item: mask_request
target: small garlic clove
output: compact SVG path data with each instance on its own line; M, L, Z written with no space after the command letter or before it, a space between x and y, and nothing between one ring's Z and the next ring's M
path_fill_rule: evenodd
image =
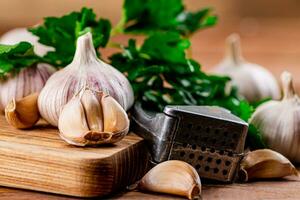
M125 111L115 99L108 95L104 95L101 101L101 102L103 110L104 122L104 132L112 132L114 133L126 130L127 130L128 133L129 125L129 120L126 112Z
M81 102L85 111L86 115L87 122L90 130L93 131L103 131L103 119L102 108L98 100L91 90L85 90L81 98ZM99 94L102 95L102 94L103 93Z
M289 160L282 155L277 152L267 149L259 149L261 150L256 150L248 153L243 159L241 163L239 174L240 179L245 182L252 179L258 178L281 178L287 176L294 175L299 176L297 169L293 165Z
M194 199L196 196L200 197L201 193L201 182L198 174L196 170L192 166L185 162L177 160L169 160L171 161L166 161L157 165L148 172L141 180L138 185L138 189L145 191L149 191L154 192L172 194L186 197L189 199Z
M83 146L86 144L86 139L85 141L84 135L89 132L89 128L87 123L86 116L83 106L80 100L80 99L76 97L72 99L64 106L59 118L58 127L60 132L60 136L69 143L72 144L76 145Z
M38 94L39 93L34 93L23 98L18 101L14 99L11 100L5 108L5 115L7 122L11 125L16 128L22 129L31 128L38 121L40 117L37 104Z

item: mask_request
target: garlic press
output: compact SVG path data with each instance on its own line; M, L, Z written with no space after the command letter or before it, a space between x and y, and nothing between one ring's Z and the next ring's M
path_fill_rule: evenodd
M217 106L165 106L163 113L153 112L143 109L141 103L137 102L134 106L131 114L131 129L137 134L145 139L150 151L152 159L151 161L156 164L168 160L181 160L190 163L197 171L202 178L216 180L226 182L232 182L235 178L238 166L243 156L246 135L248 128L248 124L225 109Z

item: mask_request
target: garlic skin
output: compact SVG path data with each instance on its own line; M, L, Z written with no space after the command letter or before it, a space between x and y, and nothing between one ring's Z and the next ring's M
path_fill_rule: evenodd
M111 143L116 143L125 137L129 130L129 120L126 112L112 97L102 92L93 91L88 88L84 88L80 93L74 96L63 108L59 118L58 128L59 128L61 138L70 144L78 146L97 145Z
M30 43L34 46L34 51L37 55L42 56L43 56L48 52L54 50L54 48L53 47L49 47L39 43L38 40L39 38L28 31L27 28L16 28L7 32L1 36L0 40L0 44L13 45L22 41L26 41Z
M13 74L9 76L4 79L0 79L0 112L3 112L7 104L13 99L17 101L33 93L40 92L48 79L55 70L54 68L47 64L40 63L36 65L23 69L18 73L14 75Z
M18 101L15 101L15 99L12 99L8 104L5 109L5 116L8 123L14 127L20 129L25 129L33 127L37 122L40 118L37 104L38 94L39 93L35 93L25 97Z
M287 72L283 72L281 76L282 81L283 93L283 97L281 101L270 101L263 104L259 106L253 114L249 122L255 126L261 133L268 146L272 149L282 154L286 157L293 162L300 163L300 101L298 96L295 92L293 86L292 79L292 75Z
M58 119L63 106L83 87L87 87L95 91L103 91L111 96L127 111L132 106L134 99L132 87L124 75L114 68L98 59L92 42L92 37L91 33L87 33L78 38L76 52L73 61L68 66L53 74L47 82L40 95L38 100L38 104L41 116L53 126L58 126Z
M232 34L227 38L226 43L226 47L225 56L223 60L215 67L214 72L221 75L225 75L229 76L232 80L233 85L237 86L239 93L249 101L254 102L261 100L265 98L279 99L281 93L277 82L273 75L267 70L261 66L256 64L247 62L242 56L241 52L240 41L240 37L236 34Z
M282 155L277 152L273 151L269 149L260 149L247 153L242 160L240 166L239 176L241 180L245 182L252 179L271 178L281 178L287 176L296 175L294 176L299 176L299 172L297 170L289 160Z
M162 193L177 195L185 197L189 199L193 199L201 196L201 182L198 174L196 170L189 164L185 162L177 160L170 160L161 163L157 165L148 172L141 180L138 184L137 188L143 191L148 191Z

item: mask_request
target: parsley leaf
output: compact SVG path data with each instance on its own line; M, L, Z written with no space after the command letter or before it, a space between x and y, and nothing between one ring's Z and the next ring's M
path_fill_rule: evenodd
M33 50L33 46L30 43L26 42L20 42L20 43L13 45L4 45L0 44L0 77L3 78L10 74L19 72L21 68L29 67L41 61L41 58L36 55Z
M123 16L121 20L121 23L124 27L125 32L150 32L163 30L164 31L175 31L179 32L183 35L188 35L200 29L212 26L217 22L217 17L211 14L212 10L208 8L194 12L189 12L185 10L182 0L162 0L158 1L144 0L125 0L123 7Z
M46 17L43 24L39 26L29 29L30 32L39 37L39 42L45 45L50 46L55 48L55 51L50 51L44 56L44 60L48 63L55 66L63 67L69 64L72 60L75 52L76 46L76 42L77 38L85 33L90 31L93 36L93 42L96 49L100 47L105 47L109 39L110 35L111 25L109 21L105 19L101 19L97 20L95 14L92 9L82 8L81 12L73 12L68 14L61 17Z

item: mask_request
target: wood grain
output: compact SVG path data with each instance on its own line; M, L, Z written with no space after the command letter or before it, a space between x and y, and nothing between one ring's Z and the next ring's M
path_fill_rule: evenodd
M59 138L57 130L48 126L43 124L32 130L18 130L13 128L7 124L3 116L0 116L0 123L1 127L0 134L0 185L55 193L82 197L103 196L120 189L134 182L144 174L146 167L147 153L144 147L144 141L139 137L133 134L128 135L120 142L115 145L110 145L99 148L82 148L69 145Z

